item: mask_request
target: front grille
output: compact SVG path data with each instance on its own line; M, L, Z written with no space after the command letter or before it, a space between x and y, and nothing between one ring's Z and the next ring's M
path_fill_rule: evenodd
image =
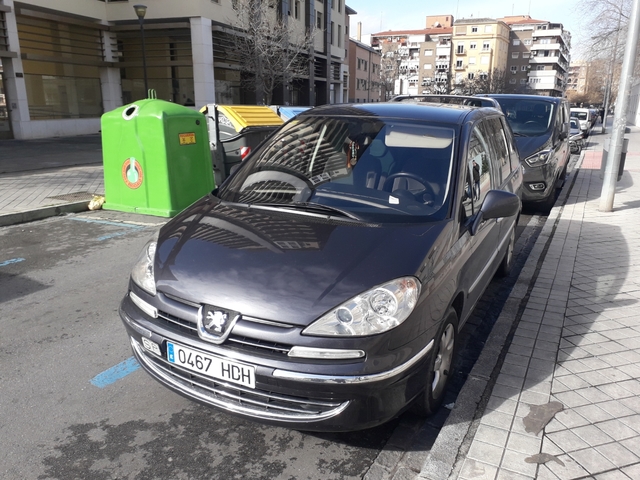
M298 422L314 422L328 419L339 414L346 409L350 402L329 401L307 397L291 396L265 390L252 389L220 381L185 370L168 362L164 359L146 352L138 342L132 337L131 341L134 353L139 362L155 377L190 397L227 411L262 419Z

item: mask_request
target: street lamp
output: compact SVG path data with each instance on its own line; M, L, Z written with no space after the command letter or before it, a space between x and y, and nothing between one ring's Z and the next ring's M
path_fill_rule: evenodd
M144 27L144 18L146 13L147 5L137 4L133 6L133 7L137 16L139 20L140 25L142 48L143 71L144 77L144 85L146 94L148 97L148 81L147 77L146 56L145 48Z

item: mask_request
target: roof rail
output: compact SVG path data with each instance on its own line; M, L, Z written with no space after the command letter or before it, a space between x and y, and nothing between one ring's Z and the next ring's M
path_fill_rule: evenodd
M501 110L499 103L495 99L487 97L470 96L446 94L419 94L417 95L399 95L390 99L389 102L437 103L446 104L454 104L478 107L489 107Z

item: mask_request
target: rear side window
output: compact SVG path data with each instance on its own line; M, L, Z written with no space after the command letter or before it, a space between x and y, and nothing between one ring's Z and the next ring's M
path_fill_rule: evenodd
M509 176L512 170L510 162L510 157L501 121L498 117L485 119L480 126L486 136L489 147L493 152L493 157L495 160L495 165L497 172L496 179L500 182L504 182Z

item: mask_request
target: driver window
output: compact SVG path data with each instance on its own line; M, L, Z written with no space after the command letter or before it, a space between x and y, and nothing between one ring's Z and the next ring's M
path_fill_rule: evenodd
M472 185L471 186L471 194L474 214L478 212L483 201L487 193L493 186L490 171L490 153L487 140L477 125L473 130L470 139L468 154L468 167L471 174Z

